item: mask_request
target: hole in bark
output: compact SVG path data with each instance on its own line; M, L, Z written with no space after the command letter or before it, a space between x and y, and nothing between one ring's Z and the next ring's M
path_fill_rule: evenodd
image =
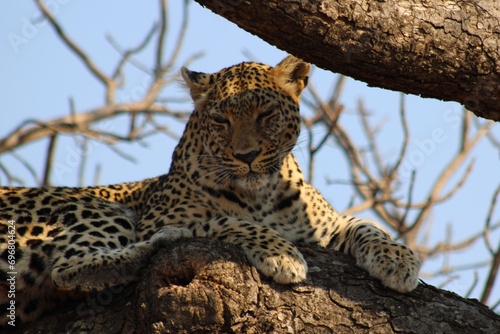
M189 267L187 267L180 271L172 272L171 272L167 275L165 283L182 286L186 286L190 284L193 280L196 274L194 269Z

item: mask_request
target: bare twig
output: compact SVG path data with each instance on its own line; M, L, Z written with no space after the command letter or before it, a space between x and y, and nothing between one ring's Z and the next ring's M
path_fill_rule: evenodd
M88 146L89 140L87 137L83 137L81 144L80 142L81 157L79 165L78 176L78 185L79 187L83 187L85 182L85 172L87 159L88 151Z
M471 236L463 241L452 244L444 242L441 242L432 248L426 248L421 245L418 248L420 253L426 254L426 257L433 257L444 253L453 251L462 250L470 246L475 242L481 238L484 238L485 232L484 230L480 232ZM500 228L500 223L492 226L492 230Z
M114 102L115 84L114 80L109 78L100 70L97 67L87 54L68 37L64 31L61 26L55 19L43 2L40 0L35 0L38 6L48 20L50 24L55 30L57 34L72 51L80 58L87 68L102 84L106 86L108 90L107 99L108 103Z
M367 136L369 148L374 161L380 175L384 174L384 169L385 169L383 165L382 160L375 137L376 132L374 130L370 125L368 119L368 113L361 99L358 99L358 110L364 134Z
M431 273L421 272L421 276L423 277L430 278L438 277L444 275L461 271L475 270L483 268L488 266L489 265L489 261L479 261L474 263L457 266L453 266L442 268L439 270L435 272Z
M339 74L333 90L332 89L332 94L328 101L328 106L329 106L331 110L335 110L336 108L339 104L340 97L345 86L347 79L348 78L343 75Z
M412 204L413 193L413 189L415 180L415 176L416 172L412 171L408 193L407 197L408 197L407 205L406 205L404 213L401 219L398 231L399 233L404 228L406 220Z
M418 228L424 221L430 210L430 209L437 199L450 178L463 163L472 150L484 136L490 128L492 123L488 123L480 129L472 139L465 144L465 149L459 151L457 155L454 156L435 181L427 198L427 205L421 209L417 217L411 226L409 226L407 230L403 231L403 235L413 230L418 230ZM469 167L465 173L459 184L461 186L470 172ZM459 187L455 187L457 190ZM450 192L454 194L454 191Z
M461 131L462 131L461 135L460 152L464 151L466 149L468 138L469 126L472 115L471 113L466 110L464 110L464 114Z
M42 184L42 186L46 186L50 185L50 173L52 169L52 165L54 154L57 138L57 134L53 134L55 135L50 136L49 147L48 145L44 174Z
M401 147L397 162L395 164L391 169L390 173L391 175L397 171L403 160L406 155L406 151L408 146L409 140L410 139L408 126L406 116L405 98L406 94L402 93L400 95L400 115L401 125L403 129L403 133L404 137L402 146Z
M173 67L178 58L184 42L186 34L189 21L189 0L184 0L183 7L183 13L181 26L177 38L175 45L177 46L173 50L172 54L170 57L168 63L164 64L161 70L163 74L169 72Z
M20 155L15 152L16 151L11 151L10 154L24 166L30 173L33 177L35 181L36 184L40 184L40 182L37 171L33 167L33 166Z
M492 146L500 151L500 140L495 137L492 131L489 131L486 135L487 138ZM483 125L479 118L474 118L474 124L478 129L482 127Z
M480 301L485 304L486 304L488 300L490 295L498 273L498 269L500 265L500 242L497 250L493 258L493 259L485 286Z
M86 112L79 113L73 117L71 116L65 116L45 123L35 120L29 120L25 121L12 132L8 134L5 138L0 140L0 153L10 150L43 137L53 135L59 132L73 133L78 132L77 128L84 124L90 124L108 118L131 112L135 112L139 114L165 114L180 119L185 119L189 112L185 112L169 111L166 107L154 104L148 106L143 102L105 106ZM23 127L31 123L36 123L24 130Z
M328 115L330 120L327 124L328 128L327 131L319 142L314 148L313 143L313 138L312 131L311 127L314 121L304 119L304 123L308 129L308 134L309 164L308 169L309 171L308 182L311 183L313 182L314 169L314 161L316 153L321 149L328 139L337 123L340 114L343 109L341 105L338 105L335 110L332 111L329 104L325 104L319 96L313 84L309 84L308 89L315 101L318 105L318 109L320 109L322 114Z
M113 145L107 145L108 148L115 153L124 159L129 161L135 164L137 164L137 159L134 157L122 151Z
M495 208L500 191L500 184L496 190L493 196L488 214L486 221L485 232L485 240L487 244L488 249L493 253L493 259L488 276L480 301L486 305L492 290L498 271L500 264L500 240L496 252L492 252L491 245L489 241L489 232L491 228L491 220L492 214Z
M24 182L23 180L12 175L8 169L3 165L5 164L0 163L0 169L5 175L7 179L7 185L11 185L13 183L18 183L22 185L24 184Z
M487 135L486 135L489 140L491 144L499 150L500 150L500 140L499 140L490 132L488 132Z
M500 299L498 299L497 302L495 302L492 306L491 304L491 308L494 312L498 313L497 310L497 309L500 305Z
M485 223L485 227L484 230L485 234L485 238L484 238L486 246L490 253L490 254L494 255L494 251L490 241L490 237L489 236L491 229L491 221L494 210L496 206L497 201L500 191L500 185L499 185L493 195L490 206Z
M459 277L459 275L452 275L438 286L438 288L442 289L446 287L446 286L454 281L456 281Z
M473 282L472 282L470 287L466 293L464 295L465 298L469 298L469 297L474 289L475 289L479 281L479 277L477 271L474 271L474 277Z
M125 50L117 43L111 35L107 35L106 37L110 43L122 56L113 73L112 78L116 80L119 79L123 84L123 75L122 73L123 67L128 61L139 69L150 75L152 71L144 65L138 61L132 58L132 56L140 52L148 45L157 29L157 24L154 24L147 34L143 41L136 47L131 49Z
M93 183L94 186L99 185L100 182L101 172L102 167L101 164L97 164L96 167L94 174Z
M163 51L165 40L166 34L168 27L168 21L167 23L168 18L167 11L166 0L160 0L160 15L159 32L159 36L157 44L156 54L156 58L155 73L156 78L160 77L163 75L162 71Z

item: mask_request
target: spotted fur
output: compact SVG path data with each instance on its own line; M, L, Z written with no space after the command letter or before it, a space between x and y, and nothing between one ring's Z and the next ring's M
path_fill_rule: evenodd
M300 129L299 97L306 84L310 65L290 55L275 67L254 63L244 63L224 69L214 74L199 73L183 68L182 74L196 107L173 154L172 164L168 174L135 183L83 188L0 188L0 289L1 313L6 310L9 271L8 260L9 219L15 221L17 318L25 320L34 319L62 298L137 280L139 271L158 248L176 239L184 237L207 237L241 245L250 262L264 274L283 284L302 282L306 278L307 264L294 243L316 244L349 254L356 259L357 264L390 288L402 292L412 291L418 284L419 259L409 248L392 240L388 233L371 221L338 214L314 187L307 183L291 151L297 140ZM3 324L8 319L3 313Z

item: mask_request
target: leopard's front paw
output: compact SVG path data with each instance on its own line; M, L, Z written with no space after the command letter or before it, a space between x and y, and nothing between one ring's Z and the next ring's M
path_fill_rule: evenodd
M270 257L265 259L262 265L261 270L265 275L273 277L274 281L281 284L285 284L298 283L306 279L307 271L307 263L299 252L299 256L295 257L284 255Z
M247 255L251 263L260 271L265 275L273 278L277 283L284 284L298 283L306 279L307 271L307 263L300 252L294 246L290 245L289 249L280 251L278 255L275 251L272 255L265 251L264 252L257 250L247 251Z
M410 250L407 246L398 243L391 240L376 240L364 245L366 248L357 253L356 259L358 265L368 271L370 275L381 280L384 285L390 288L403 293L411 291L417 287L418 283L418 274L420 267L420 261L417 255Z

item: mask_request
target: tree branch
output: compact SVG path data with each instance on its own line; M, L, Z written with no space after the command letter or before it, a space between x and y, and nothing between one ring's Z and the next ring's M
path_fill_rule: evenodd
M76 132L75 128L83 124L89 124L101 120L122 114L133 112L149 114L165 114L180 118L185 118L190 113L182 112L173 112L160 105L152 105L148 106L142 103L130 103L119 105L104 106L90 111L81 113L74 115L65 116L45 123L37 121L23 122L23 124L10 133L0 141L0 153L13 149L28 142L47 136L51 136L59 132ZM30 123L36 123L25 129L24 126Z
M241 28L280 48L324 69L344 74L378 87L449 101L458 101L479 116L500 121L500 7L498 2L487 0L465 1L456 0L448 2L411 0L404 1L328 0L272 0L268 1L196 0L200 4L235 23Z
M495 282L500 264L500 243L499 241L498 249L493 255L493 259L487 281L484 288L483 293L481 297L481 302L486 304L493 288L494 282ZM490 231L491 227L491 220L492 214L495 208L500 192L500 186L498 186L493 196L488 215L486 220L485 235L485 240L491 253L492 249L489 240L488 235Z
M55 30L57 34L64 42L83 62L88 69L102 84L106 86L107 90L107 102L111 104L114 100L114 95L116 87L115 81L111 79L107 76L100 70L97 67L84 51L74 42L70 39L64 31L61 26L54 18L44 3L40 0L36 0L36 3L44 15Z
M152 258L150 267L145 268L143 280L137 284L105 290L85 299L63 307L51 315L17 331L19 333L85 332L90 334L103 333L264 333L327 333L463 333L493 333L500 328L500 316L474 300L461 298L456 294L421 283L415 291L404 295L389 290L356 266L351 258L343 254L318 247L301 247L302 252L311 269L307 281L302 284L283 286L263 277L249 265L240 247L203 238L197 238L175 242Z

